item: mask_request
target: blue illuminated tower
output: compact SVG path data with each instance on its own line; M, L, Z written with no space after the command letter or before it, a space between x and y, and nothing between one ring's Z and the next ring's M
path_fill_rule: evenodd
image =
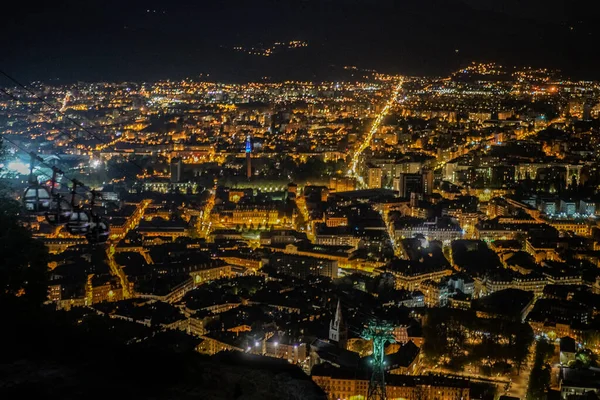
M251 159L252 145L251 141L251 137L249 134L246 139L245 150L246 155L247 173L247 178L250 179L252 175Z

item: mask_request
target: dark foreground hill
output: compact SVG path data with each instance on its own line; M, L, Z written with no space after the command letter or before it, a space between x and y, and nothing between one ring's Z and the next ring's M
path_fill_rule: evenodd
M53 311L23 312L16 307L8 311L2 306L5 311L0 356L0 399L40 398L49 399L105 399L109 398L158 399L326 399L324 393L298 368L280 360L237 353L222 353L213 357L203 356L193 351L197 340L179 332L156 332L134 324L77 312L61 313Z

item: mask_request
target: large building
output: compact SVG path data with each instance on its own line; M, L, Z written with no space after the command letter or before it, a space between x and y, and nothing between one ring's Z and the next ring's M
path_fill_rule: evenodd
M329 183L329 189L333 192L343 192L355 190L356 186L356 179L349 177L331 177Z
M340 226L330 227L322 223L315 226L315 244L329 246L348 246L357 247L362 240L360 236L356 234L356 231L347 226Z
M275 252L263 261L263 265L268 265L273 268L279 273L304 279L311 275L319 275L337 279L338 273L338 265L337 261L314 257L288 254L280 252Z
M461 239L463 235L463 231L460 226L450 223L443 223L441 220L429 221L417 219L407 219L397 222L394 226L394 232L395 240L400 240L404 238L412 238L418 235L422 235L429 240L438 240L448 244L450 241Z
M234 205L233 209L227 209L213 210L211 217L216 224L220 224L227 227L246 226L254 228L269 226L290 226L293 215L282 207L281 202L273 202L266 204L246 204L238 203Z
M265 342L265 356L286 360L291 364L299 364L305 362L308 356L306 343L290 340L289 336L283 335L275 334Z
M368 188L373 189L377 189L382 187L383 181L383 170L380 168L369 164L368 169Z
M420 290L422 284L426 282L430 284L432 282L438 282L444 278L451 275L453 272L451 269L443 268L429 270L425 269L419 270L418 269L396 270L391 271L395 279L395 285L396 289L403 289L411 291Z
M170 179L171 183L177 183L181 182L182 178L183 168L183 163L181 158L174 158L171 160L170 169Z
M419 173L402 173L395 181L396 185L393 189L399 192L399 196L405 198L409 198L411 193L423 194L423 176Z
M455 379L434 375L411 376L390 374L385 377L387 399L423 399L454 400L459 399L470 400L469 382L467 379ZM311 374L313 381L319 385L327 394L327 398L331 400L346 399L367 399L369 380L365 374L357 375L357 371L340 369L324 364L314 367Z

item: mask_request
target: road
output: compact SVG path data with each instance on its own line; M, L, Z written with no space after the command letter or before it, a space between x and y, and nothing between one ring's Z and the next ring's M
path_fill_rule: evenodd
M401 257L401 250L399 244L395 239L394 223L389 218L389 212L379 209L380 215L386 226L386 228L394 253L397 257Z
M121 266L116 263L114 256L116 247L121 239L125 237L130 230L138 226L139 226L140 221L143 217L147 208L151 202L151 200L144 200L141 204L140 209L136 211L133 219L126 226L123 233L114 237L109 242L109 246L106 252L107 256L107 262L111 271L111 274L119 279L123 293L123 298L126 299L130 298L134 295L131 292L128 278ZM148 258L144 258L148 261Z
M360 186L364 186L364 180L358 173L358 165L361 155L369 146L374 136L378 130L383 120L390 110L396 101L398 94L402 87L403 81L401 80L395 88L383 109L377 116L370 129L363 139L363 140L355 151L351 158L348 175L356 178Z
M302 216L306 225L306 230L307 238L312 242L314 241L314 237L312 229L311 230L312 225L309 213L306 204L305 200L304 195L296 196L296 204L299 212ZM296 226L297 230L304 231L304 227Z
M487 376L474 373L470 372L462 372L452 371L448 369L437 367L439 368L431 368L424 371L424 373L430 373L441 374L445 376L453 377L458 378L467 378L473 381L491 383L502 386L506 385L509 381L509 378L505 376L493 377L495 376Z
M92 304L93 300L93 288L92 281L94 274L88 274L85 289L86 305L90 306Z
M206 202L203 212L198 221L197 229L201 238L207 238L209 235L211 230L212 224L210 220L211 213L215 203L216 191L216 185L210 192L210 196Z
M107 261L111 271L112 275L116 276L119 280L122 288L123 294L123 298L126 299L133 297L130 291L130 287L127 276L124 272L122 268L117 264L114 258L115 248L115 244L111 244L107 251Z
M147 208L153 201L146 199L141 202L141 205L134 215L131 221L128 222L124 230L121 234L117 235L111 235L112 242L116 246L121 239L125 238L130 230L138 227L141 220L144 216L145 212Z
M508 395L524 399L526 395L529 379L535 355L535 347L537 342L534 342L529 349L529 353L525 362L519 375L512 378L513 380L511 385L507 393Z

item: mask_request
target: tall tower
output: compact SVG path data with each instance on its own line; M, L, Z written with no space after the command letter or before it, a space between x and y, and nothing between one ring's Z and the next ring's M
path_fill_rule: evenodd
M181 181L182 177L182 170L183 166L181 158L174 158L171 160L170 169L170 179L172 183L176 183Z
M339 347L345 348L347 340L347 328L342 318L342 314L341 305L340 301L338 300L336 312L333 319L330 322L329 338L330 340L338 343Z
M422 171L422 180L423 178L422 187L422 191L424 195L430 195L432 194L433 186L434 175L432 170L428 168L424 168Z
M371 363L372 369L372 375L369 383L367 400L386 400L387 398L385 383L385 364L384 360L385 354L385 344L388 342L394 342L394 338L392 333L393 328L390 324L371 321L364 330L361 336L365 339L373 341L373 351Z
M252 145L251 141L251 137L249 134L246 139L245 151L246 155L247 173L247 178L250 179L252 175L251 159Z

